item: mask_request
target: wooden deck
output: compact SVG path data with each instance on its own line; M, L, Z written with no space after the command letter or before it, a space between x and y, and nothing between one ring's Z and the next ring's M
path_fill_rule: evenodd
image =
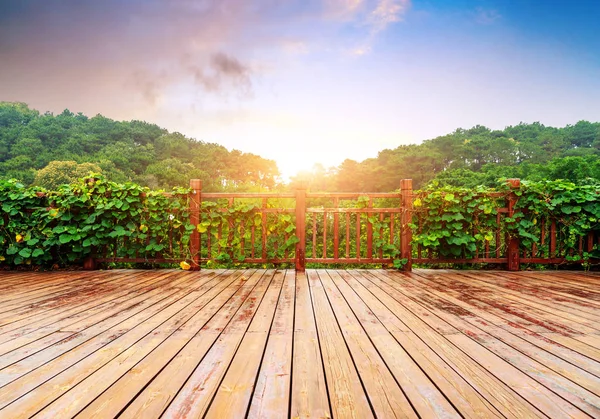
M418 270L409 274L380 270L310 270L306 272L263 270L230 271L206 270L200 272L115 270L95 272L0 273L0 418L43 417L52 418L159 417L261 418L477 417L600 417L600 275L568 272L502 272Z

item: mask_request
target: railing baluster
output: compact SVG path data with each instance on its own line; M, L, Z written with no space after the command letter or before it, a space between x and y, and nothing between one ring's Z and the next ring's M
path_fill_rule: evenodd
M551 220L550 231L550 250L549 248L550 254L550 258L554 258L556 255L556 238L557 240L556 233L556 222L553 218L553 220Z
M361 213L357 211L356 216L356 255L357 259L361 259L360 244L361 239L360 241L361 221L360 223Z
M379 242L382 243L383 243L383 223L384 215L383 213L379 213L379 220L381 225L379 231ZM379 249L379 257L380 259L383 258L383 246L380 246Z
M251 227L251 258L255 258L255 224L253 223Z
M327 253L327 212L323 212L323 249L322 256L325 260Z
M349 259L350 249L350 213L345 213L346 219L346 248L345 257Z
M240 226L240 248L241 256L245 258L245 221L241 219Z
M261 255L263 262L267 262L267 250L266 246L267 242L267 215L265 211L264 211L267 207L267 198L263 198L262 201L262 210L263 208L261 222L262 220L262 253Z
M338 260L339 258L339 214L338 212L334 212L334 259ZM338 208L339 206L339 201L337 197L333 199L334 208Z
M312 238L312 257L316 259L316 246L317 228L316 213L312 213L312 225L313 223L312 230L313 233Z
M370 221L369 220L370 213L367 213L367 258L372 258L373 254L373 227ZM368 206L369 210L373 208L373 202L371 197L369 197Z

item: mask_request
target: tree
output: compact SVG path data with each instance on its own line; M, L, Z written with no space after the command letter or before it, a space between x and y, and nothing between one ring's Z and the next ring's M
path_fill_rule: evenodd
M56 190L61 184L70 184L81 178L88 176L92 173L101 173L100 167L91 163L85 163L79 164L74 161L52 161L44 168L36 172L34 181L33 183L51 190Z

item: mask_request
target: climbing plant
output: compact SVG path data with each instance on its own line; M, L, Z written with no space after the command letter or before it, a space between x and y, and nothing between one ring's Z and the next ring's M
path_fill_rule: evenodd
M478 250L483 251L491 247L492 252L497 247L502 245L502 240L497 239L503 227L497 225L497 207L503 207L505 196L496 194L491 194L488 188L467 189L446 186L440 187L433 185L417 194L417 198L413 202L413 242L415 246L420 245L424 251L433 253L439 257L474 258Z

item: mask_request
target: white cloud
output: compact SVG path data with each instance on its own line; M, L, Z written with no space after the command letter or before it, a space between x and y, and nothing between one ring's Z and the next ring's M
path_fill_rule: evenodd
M488 25L492 24L503 17L501 15L497 10L493 9L486 9L478 7L475 12L475 21L480 24L484 25Z

